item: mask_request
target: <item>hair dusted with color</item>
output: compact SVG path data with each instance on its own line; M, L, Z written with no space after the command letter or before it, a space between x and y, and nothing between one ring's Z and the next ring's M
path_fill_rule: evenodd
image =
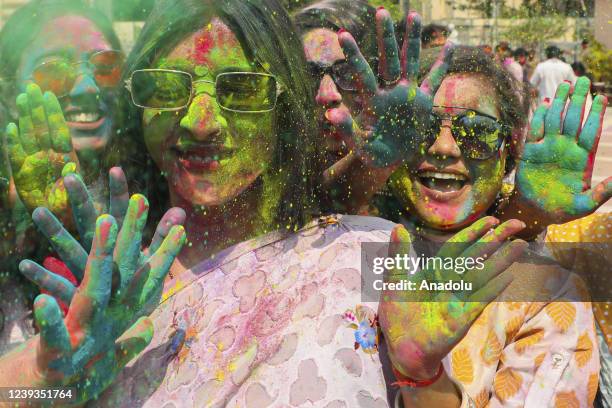
M336 32L341 29L348 31L355 39L365 57L370 60L377 57L377 44L375 18L376 14L376 9L368 4L366 0L322 0L311 4L295 13L293 17L295 23L302 34L317 28L325 28Z
M315 212L314 188L320 172L318 162L319 155L315 141L316 133L316 124L314 120L314 84L309 76L301 42L287 13L276 0L166 0L156 5L128 59L124 75L127 79L134 70L152 68L159 57L168 53L185 38L204 27L213 16L226 23L238 39L247 57L260 65L264 70L277 78L283 89L274 112L277 143L272 162L265 173L277 175L273 178L278 184L279 203L273 211L271 223L273 228L294 229L306 222L310 212ZM127 91L122 96L124 118L122 131L131 146L124 143L116 143L109 147L109 164L116 160L122 162L130 180L140 180L140 187L161 211L167 209L169 199L166 182L153 162L145 147L142 132L142 109L134 107Z

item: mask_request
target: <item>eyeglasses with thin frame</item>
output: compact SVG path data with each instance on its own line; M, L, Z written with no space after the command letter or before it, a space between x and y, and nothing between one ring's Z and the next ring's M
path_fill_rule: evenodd
M418 142L423 151L428 150L435 142L443 125L442 121L451 121L450 127L453 136L463 155L470 159L483 160L489 159L504 148L506 139L510 133L510 128L495 117L466 107L451 107L453 108L466 110L458 115L439 114L431 111L430 120L426 128L421 130L421 138ZM448 106L434 105L433 108L448 108Z
M218 74L214 81L206 80L195 80L190 73L178 70L156 69L144 69L134 71L126 82L126 87L131 94L133 105L146 109L153 109L165 111L179 111L189 106L197 92L197 84L214 84L214 95L206 90L202 91L216 98L218 105L224 110L237 113L265 113L275 110L278 97L283 91L275 76L266 73L248 72L227 72Z
M114 88L119 84L124 61L124 55L121 51L115 50L104 50L93 53L87 60L73 62L60 57L53 58L45 61L35 67L29 79L38 85L42 91L51 91L59 98L66 96L70 93L80 73L77 67L84 63L89 64L92 68L93 78L98 86L105 88Z

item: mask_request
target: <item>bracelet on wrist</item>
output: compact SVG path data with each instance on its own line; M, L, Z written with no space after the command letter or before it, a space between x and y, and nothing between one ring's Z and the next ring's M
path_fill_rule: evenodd
M401 373L393 366L392 369L397 381L391 384L392 386L399 387L407 387L416 388L425 387L430 385L434 383L441 377L444 370L443 364L441 363L437 372L434 377L424 380L416 380L405 376Z

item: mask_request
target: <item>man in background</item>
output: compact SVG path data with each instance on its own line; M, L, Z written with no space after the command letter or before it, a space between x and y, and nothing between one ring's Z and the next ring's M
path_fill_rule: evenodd
M547 59L537 65L531 78L530 82L537 91L538 100L541 102L546 98L552 99L558 86L564 81L570 81L573 85L576 81L576 77L571 66L560 59L561 51L557 46L551 45L546 48L545 52Z
M449 28L443 25L435 24L431 23L423 27L421 35L421 40L422 48L426 49L429 48L444 46L447 40L450 33Z
M529 82L529 78L530 78L534 70L533 66L529 63L528 58L528 51L524 48L520 47L516 49L513 54L515 61L521 66L523 75L522 78L523 82Z

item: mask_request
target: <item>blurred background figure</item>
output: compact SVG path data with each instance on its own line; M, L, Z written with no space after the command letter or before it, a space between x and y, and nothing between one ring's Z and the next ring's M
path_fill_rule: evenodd
M529 55L527 50L522 47L518 47L520 48L515 49L513 54L516 62L521 66L523 74L522 78L523 82L529 82L529 78L530 78L534 68L529 61L528 57Z
M585 73L589 71L589 65L588 63L591 50L589 46L589 40L587 39L583 39L581 43L581 47L580 52L578 56L577 62L581 63L584 68Z
M559 47L552 45L546 48L545 53L547 59L537 65L529 82L535 87L539 101L541 102L546 98L552 99L558 86L564 81L570 81L573 85L577 79L571 66L560 59L562 52Z
M493 49L491 45L487 44L484 44L479 46L483 51L485 54L492 58L494 58Z
M421 35L421 44L424 49L443 46L446 42L448 38L450 33L450 29L446 26L432 23L427 25L423 27Z
M514 78L518 81L523 81L523 69L521 65L513 59L513 54L508 42L503 41L498 44L495 49L495 58L505 69L509 71Z

